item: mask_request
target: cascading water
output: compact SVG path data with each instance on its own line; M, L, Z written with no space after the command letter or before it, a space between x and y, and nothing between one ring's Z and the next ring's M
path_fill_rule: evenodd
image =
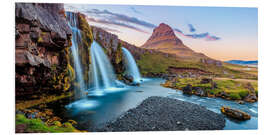
M142 80L142 78L141 78L139 70L135 61L132 55L126 48L122 47L122 49L124 56L124 63L128 72L129 75L133 77L133 82L136 83L140 83Z
M75 98L81 98L85 96L85 91L86 87L83 77L83 73L81 65L81 60L79 56L78 46L81 41L81 35L80 31L77 27L77 18L76 14L70 12L66 12L68 23L68 24L72 31L72 42L71 51L74 63L74 67L76 75L76 80L79 85L79 88L77 89L75 89Z
M93 77L92 83L93 87L90 89L90 93L94 94L95 95L101 95L105 94L106 90L114 89L115 88L119 87L119 81L116 80L116 77L111 64L103 50L101 46L95 41L94 40L91 46L91 50L90 50L92 65L91 63L92 75L92 79Z

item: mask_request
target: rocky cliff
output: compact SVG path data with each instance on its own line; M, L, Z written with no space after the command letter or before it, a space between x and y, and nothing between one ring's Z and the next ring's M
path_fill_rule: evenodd
M64 8L62 4L44 4L22 3L16 3L15 8L15 22L16 32L15 47L16 86L16 98L24 96L24 98L34 94L40 93L42 90L42 93L48 93L52 92L54 93L61 92L64 90L68 90L70 86L70 79L69 74L72 70L68 65L68 55L67 48L71 45L70 41L71 33L72 33L68 26L65 16Z
M105 51L109 57L115 69L117 74L119 74L123 73L125 69L124 68L122 61L122 52L121 47L124 47L129 50L132 54L136 61L140 60L142 55L147 54L157 54L161 55L165 57L172 57L176 58L177 56L173 54L164 53L157 50L151 49L147 49L138 47L122 40L117 37L119 36L110 33L106 31L101 28L93 26L91 26L93 32L93 36L94 40L95 40L101 44L101 45L105 50Z

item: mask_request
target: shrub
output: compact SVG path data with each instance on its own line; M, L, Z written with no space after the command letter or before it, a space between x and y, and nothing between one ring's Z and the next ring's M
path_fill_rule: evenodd
M239 92L239 95L242 99L246 97L247 95L248 97L249 91L245 90L243 90Z

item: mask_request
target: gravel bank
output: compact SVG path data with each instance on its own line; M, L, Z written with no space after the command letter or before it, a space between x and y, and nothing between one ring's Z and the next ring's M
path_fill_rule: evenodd
M140 105L135 108L129 110L121 116L115 120L107 123L105 127L92 129L92 131L165 131L186 130L220 130L224 128L225 124L225 120L223 115L215 113L211 111L206 109L206 108L195 104L164 97L149 97L143 101Z

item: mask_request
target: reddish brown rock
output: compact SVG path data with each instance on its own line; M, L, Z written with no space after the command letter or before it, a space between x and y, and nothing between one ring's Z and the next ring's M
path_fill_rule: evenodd
M16 84L16 98L24 98L31 94L38 93L44 90L60 91L64 88L63 84L58 84L64 82L64 77L53 77L55 76L59 76L62 74L66 74L67 60L65 56L67 52L65 52L65 48L69 47L68 42L70 40L71 32L70 28L68 27L67 22L63 16L62 12L63 8L63 4L45 4L23 3L16 3L15 8L15 25L16 31L15 50ZM56 85L62 86L63 87L56 87ZM56 67L62 67L60 68L54 68Z

